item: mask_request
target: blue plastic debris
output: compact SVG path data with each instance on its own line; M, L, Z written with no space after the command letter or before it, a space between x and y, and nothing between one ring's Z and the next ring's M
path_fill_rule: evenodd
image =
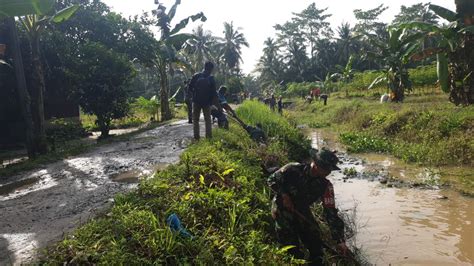
M189 238L192 239L193 237L184 227L181 222L178 216L174 213L170 215L169 216L166 221L168 225L173 232L175 232L179 233L179 235L185 238Z

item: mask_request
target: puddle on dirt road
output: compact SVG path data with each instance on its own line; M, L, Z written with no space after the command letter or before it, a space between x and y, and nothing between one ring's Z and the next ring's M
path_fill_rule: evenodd
M355 239L358 246L362 246L363 253L367 255L369 263L380 265L399 264L424 265L472 265L474 261L474 198L464 197L457 192L450 190L446 190L399 188L389 188L377 182L372 182L366 179L358 178L343 180L344 175L340 172L335 172L331 178L335 187L336 199L339 209L345 211L356 209L356 220L359 227ZM427 170L402 164L390 156L365 154L359 158L342 155L344 163L340 169L353 168L360 172L371 171L378 166L377 170L402 178L416 176L422 177L427 175ZM335 149L335 137L317 131L308 133L315 147L328 146Z
M114 129L110 130L109 134L112 136L118 136L135 132L139 130L139 128L129 128L127 129ZM94 131L94 133L93 131L90 137L89 135L89 139L94 139L94 140L99 138L101 134L101 132Z
M112 175L110 179L116 182L123 183L128 183L132 184L135 183L139 183L141 180L151 176L156 172L164 169L170 165L167 163L160 163L155 165L154 165L151 170L132 170Z
M135 170L132 170L128 171L116 174L111 176L110 179L116 182L123 183L139 183L140 179L143 175L142 171Z
M30 178L15 182L0 186L0 196L6 196L17 191L24 190L25 190L33 186L40 181L40 178L36 177L32 178Z
M153 168L153 172L155 172L163 170L169 166L171 164L167 163L158 163L160 164L155 164Z

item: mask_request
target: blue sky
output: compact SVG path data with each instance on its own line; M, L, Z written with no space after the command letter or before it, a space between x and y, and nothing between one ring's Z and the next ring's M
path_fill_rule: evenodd
M318 8L328 8L327 12L334 15L329 20L334 29L343 22L354 24L355 20L353 13L353 9L368 9L373 8L383 3L390 8L380 17L383 21L388 22L392 21L395 15L399 13L401 5L409 6L421 2L430 2L455 10L454 0L433 0L429 1L411 0L392 0L388 1L380 0L294 0L290 1L276 0L183 0L178 10L176 21L186 16L203 11L208 19L204 24L204 28L211 31L218 36L222 35L224 21L233 21L235 26L241 27L251 47L243 49L243 57L244 63L242 67L245 73L251 72L262 53L264 39L275 35L273 26L278 23L283 23L291 18L293 12L299 12L315 1ZM140 15L143 11L150 11L156 7L153 0L102 0L116 11L126 16ZM168 7L174 4L174 0L161 1ZM190 32L198 24L194 24L185 29Z

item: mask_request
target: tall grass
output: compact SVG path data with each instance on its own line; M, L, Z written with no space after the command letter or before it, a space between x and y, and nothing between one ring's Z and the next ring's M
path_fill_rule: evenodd
M246 101L241 105L237 111L238 116L246 123L254 126L258 123L262 124L263 129L268 135L268 137L273 138L272 146L277 150L280 149L282 152L287 151L286 155L290 160L301 161L305 159L309 156L308 151L310 146L310 142L299 131L295 126L289 123L289 120L275 112L271 112L268 106L256 101ZM278 147L280 145L283 147Z

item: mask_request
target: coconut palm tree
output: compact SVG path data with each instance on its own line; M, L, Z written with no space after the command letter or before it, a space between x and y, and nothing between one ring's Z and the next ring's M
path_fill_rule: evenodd
M242 61L241 52L242 46L249 47L249 45L243 33L239 32L240 28L234 28L233 22L227 23L229 22L224 22L224 37L223 41L220 46L221 53L223 57L225 63L228 68L228 72L238 72L239 66Z
M211 50L213 49L213 45L215 45L215 39L209 31L205 31L202 25L200 25L195 29L193 30L193 34L192 38L187 41L186 46L186 52L190 55L192 55L193 67L193 71L198 71L203 67L205 62L212 59Z
M356 49L356 40L358 37L353 35L351 27L349 23L342 23L337 29L337 33L338 37L336 38L336 42L338 54L338 62L341 66L348 62L350 56L355 53Z
M258 64L257 69L260 73L260 83L264 86L269 86L272 82L276 82L278 78L280 71L280 63L278 57L278 53L280 48L273 38L267 38L264 43L265 46L263 50L264 54L260 59Z

